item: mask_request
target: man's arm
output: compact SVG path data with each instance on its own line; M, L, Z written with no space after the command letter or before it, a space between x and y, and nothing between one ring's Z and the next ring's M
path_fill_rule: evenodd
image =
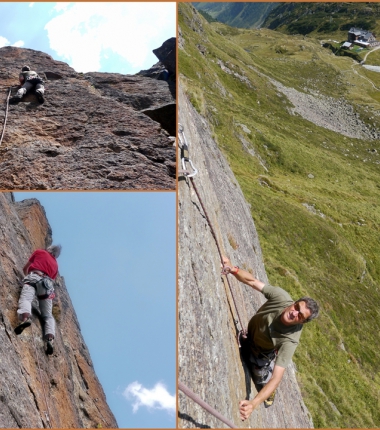
M272 377L268 383L263 387L253 400L244 400L239 403L240 418L244 421L249 418L254 409L255 409L273 393L281 382L285 369L285 368L279 366L275 366Z
M223 274L227 274L230 273L234 275L238 281L242 282L260 292L261 292L265 284L257 279L250 273L240 268L237 271L237 268L233 266L228 258L223 256Z

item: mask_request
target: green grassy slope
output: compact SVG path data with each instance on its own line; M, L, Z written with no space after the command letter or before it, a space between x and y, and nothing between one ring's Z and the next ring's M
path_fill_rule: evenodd
M194 106L208 121L213 130L215 139L229 162L251 208L262 246L267 273L272 284L284 287L295 298L304 294L316 298L323 308L319 320L306 327L294 359L304 400L311 413L316 427L380 427L380 333L378 329L380 318L380 227L380 210L379 142L350 138L318 126L297 115L289 115L290 102L270 83L269 77L302 92L306 86L321 95L344 99L353 105L361 119L379 129L380 97L373 85L380 89L380 74L354 66L352 59L334 56L312 37L291 36L268 30L240 30L218 23L209 24L188 4L179 4L179 21L185 46L179 50L179 66L181 82ZM219 61L237 75L223 72ZM201 54L197 45L206 48Z

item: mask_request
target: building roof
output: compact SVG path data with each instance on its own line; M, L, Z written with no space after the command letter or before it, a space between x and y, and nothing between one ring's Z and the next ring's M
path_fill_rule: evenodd
M360 36L365 39L368 39L374 35L370 32L366 30L360 29L358 29L354 27L352 27L349 31L349 33L351 33L355 35L356 36Z

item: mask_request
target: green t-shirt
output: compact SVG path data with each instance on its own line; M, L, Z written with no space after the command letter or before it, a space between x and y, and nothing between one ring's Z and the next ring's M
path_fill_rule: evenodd
M251 319L248 325L248 337L251 341L251 350L267 353L276 349L278 353L276 361L276 365L286 368L291 362L292 357L299 341L303 325L299 324L291 326L287 326L282 323L280 319L283 310L294 302L288 293L280 287L276 287L269 285L265 285L262 291L267 300Z

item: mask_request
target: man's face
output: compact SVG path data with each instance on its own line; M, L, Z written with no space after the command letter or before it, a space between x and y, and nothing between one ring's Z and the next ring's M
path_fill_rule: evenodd
M294 303L288 307L282 312L281 317L281 321L283 324L288 326L293 325L304 323L309 316L311 315L311 311L307 308L305 302L301 301L302 302Z

